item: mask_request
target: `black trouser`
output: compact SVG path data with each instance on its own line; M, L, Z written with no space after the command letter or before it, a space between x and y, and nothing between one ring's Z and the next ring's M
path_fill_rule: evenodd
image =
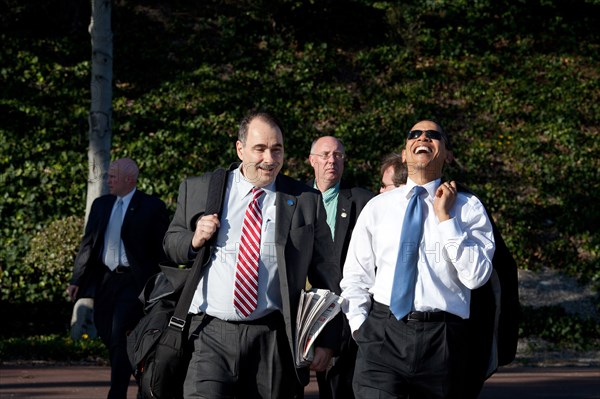
M354 373L357 351L358 349L355 341L351 336L349 324L345 321L344 326L344 332L342 336L342 345L339 356L335 357L333 361L333 366L327 371L316 373L319 391L319 399L354 399L354 395L352 387L352 381Z
M285 324L282 316L278 311L257 321L245 322L228 322L209 316L197 315L193 316L190 325L190 338L193 342L193 351L184 385L184 395L185 399L196 398L216 399L227 398L292 398L297 391L299 384L295 375L294 365L285 330Z
M434 321L398 320L391 314L389 307L375 302L373 309L357 334L358 353L353 383L355 398L373 399L400 398L418 399L423 398L448 398L463 399L461 390L465 379L465 365L463 361L466 347L466 323L456 316L448 315L448 321Z
M118 273L107 271L104 275L98 292L94 300L94 320L99 336L108 348L111 366L111 386L107 399L127 399L127 391L132 373L132 368L127 355L126 335L128 331L132 330L143 315L143 306L138 297L137 287L132 272Z

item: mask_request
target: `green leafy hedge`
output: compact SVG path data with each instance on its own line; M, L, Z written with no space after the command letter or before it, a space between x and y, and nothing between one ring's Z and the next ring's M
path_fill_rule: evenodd
M533 308L525 306L522 313L522 322L520 326L519 336L524 337L538 337L558 347L567 348L577 350L597 350L600 346L600 325L597 318L587 318L568 314L561 306L549 306L538 308Z
M438 119L451 135L458 161L446 173L470 186L489 207L520 267L534 269L544 264L581 278L582 282L600 284L600 236L595 232L600 224L600 208L596 206L600 160L600 59L600 3L596 0L550 1L440 0L390 2L363 0L325 0L317 2L237 0L192 2L151 0L143 3L120 1L113 4L114 68L113 157L132 156L141 166L140 189L161 196L173 212L180 179L235 161L236 122L251 108L268 107L282 118L286 133L286 173L303 180L311 174L307 159L311 139L324 133L341 137L348 150L347 178L367 188L377 188L379 162L383 155L402 146L405 132L418 118ZM3 2L0 17L0 121L0 246L1 300L15 303L65 299L63 292L84 214L87 172L87 113L89 106L90 40L86 24L91 11L86 1L73 6L64 2L35 0L27 3Z
M102 362L105 364L108 360L108 353L106 348L100 339L90 339L85 337L79 340L73 340L69 337L61 336L63 335L51 334L53 335L41 336L16 337L0 340L0 358L5 361L10 360L36 360L59 361L72 361L77 362L82 361L95 362L93 363Z
M4 273L3 278L3 296L17 302L54 302L60 300L67 300L66 285L72 275L73 263L82 235L84 223L83 217L75 216L70 216L63 219L52 222L44 229L40 231L31 239L29 251L19 266L11 269L12 273Z

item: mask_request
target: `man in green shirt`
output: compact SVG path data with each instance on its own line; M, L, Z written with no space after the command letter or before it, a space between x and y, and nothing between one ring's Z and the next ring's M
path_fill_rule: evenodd
M342 270L345 261L348 245L358 216L366 203L373 197L374 193L358 187L350 187L342 178L344 170L346 155L343 143L335 137L329 136L324 136L315 140L312 144L309 159L310 163L314 170L315 179L308 184L321 192L327 215L327 222L330 227L335 249L336 258ZM357 348L346 323L339 357L334 358L333 368L326 372L317 372L320 399L333 398L354 398L352 390L352 380Z

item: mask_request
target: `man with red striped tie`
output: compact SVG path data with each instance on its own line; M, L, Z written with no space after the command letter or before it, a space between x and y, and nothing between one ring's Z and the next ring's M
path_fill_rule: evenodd
M340 270L334 259L333 243L320 193L280 173L284 158L283 134L279 123L270 113L254 112L245 117L240 124L236 149L242 164L232 166L227 174L221 214L205 214L204 209L211 173L185 180L180 186L177 210L165 237L164 248L170 259L178 263L190 263L203 245L209 245L211 256L196 290L191 306L190 339L193 351L184 386L184 398L293 398L300 385L307 385L309 377L309 368L296 368L294 359L295 323L300 294L308 277L315 288L324 288L339 294ZM326 369L340 338L342 320L339 314L318 337L311 369L321 371Z

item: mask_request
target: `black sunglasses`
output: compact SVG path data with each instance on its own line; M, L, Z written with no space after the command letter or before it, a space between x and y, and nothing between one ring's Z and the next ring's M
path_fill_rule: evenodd
M407 138L409 140L416 139L420 137L424 132L426 136L429 139L440 141L444 139L442 133L436 130L413 130L408 133Z

